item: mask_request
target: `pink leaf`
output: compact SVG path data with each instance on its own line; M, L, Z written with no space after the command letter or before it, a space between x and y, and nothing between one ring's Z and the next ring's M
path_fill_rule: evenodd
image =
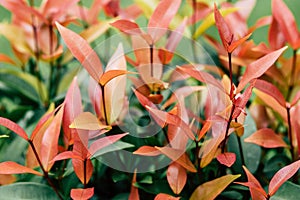
M83 38L76 33L64 27L58 23L56 21L56 25L59 31L67 46L70 50L74 56L83 66L94 79L98 82L99 82L100 77L103 73L102 66L101 62L96 53Z
M279 25L276 19L272 18L272 22L270 26L268 37L268 40L271 48L274 49L278 49L284 46L285 42L285 38Z
M273 0L272 3L272 13L274 17L277 21L286 39L291 45L293 49L295 49L299 48L299 33L298 31L296 22L294 17L292 13L282 0Z
M237 89L237 93L241 91L250 81L256 78L258 78L262 75L270 68L283 52L284 51L287 49L287 46L284 47L278 50L274 51L255 61L250 64L246 67L246 70L239 84Z
M140 148L133 152L133 154L148 156L157 156L162 154L161 152L154 147L150 146L141 146Z
M34 174L39 176L43 176L42 175L41 173L19 164L11 161L8 161L0 163L0 174L18 174L29 173Z
M67 146L73 143L73 134L76 134L76 130L69 127L78 115L82 112L82 108L81 95L79 87L77 83L77 78L75 77L71 85L68 90L65 98L65 102L63 120L64 140Z
M174 52L178 44L183 36L184 31L187 23L187 18L184 18L184 19L181 24L177 27L175 31L172 31L171 35L170 36L168 39L166 46L166 49L171 52Z
M170 164L167 171L167 179L170 186L172 190L175 194L180 194L182 190L186 183L187 179L187 174L185 168L182 167L182 166L175 162L174 162Z
M281 185L289 179L299 170L300 166L300 160L297 161L289 165L282 168L274 175L269 184L269 195L272 196L274 195Z
M252 143L256 144L265 148L272 148L283 147L287 147L287 145L280 136L275 133L272 129L266 128L264 128L257 131L250 136L244 140L245 142Z
M154 199L155 200L180 200L180 197L174 197L168 194L160 193L156 195Z
M73 189L72 188L71 193L70 195L73 200L86 200L91 198L94 194L94 188L88 188L82 189L78 188L80 189Z
M19 125L8 119L0 117L0 125L1 125L9 129L17 134L23 138L23 139L28 140L28 137L26 133L23 128L19 126Z
M119 140L123 137L129 134L127 133L122 133L124 134L119 134L110 136L106 136L97 140L93 143L91 145L89 148L89 152L91 155L91 156L93 155L99 150L109 145L111 145L115 143L115 142Z
M118 20L110 24L113 26L123 32L129 34L137 35L142 34L142 32L138 25L134 22L124 19L120 19L122 20Z
M286 104L285 98L284 97L280 91L279 91L277 87L270 83L266 81L257 79L259 80L256 80L255 85L254 87L267 94L274 98L281 106L285 108Z
M60 133L64 107L62 107L57 113L53 120L45 132L45 133L42 140L41 149L41 161L45 170L49 171L53 165L53 163L49 161L51 161L57 155L58 151L58 141Z
M51 161L54 162L61 160L70 159L75 159L82 160L82 158L74 153L75 152L70 151L66 151L64 152L63 152L54 157L55 158Z
M234 163L236 160L236 155L237 154L228 152L226 153L220 154L217 156L217 160L222 164L228 167L231 167Z
M161 38L162 35L166 32L169 25L171 21L176 14L178 9L179 9L181 2L181 0L162 0L158 5L154 11L150 19L149 18L148 28L148 32L151 36L154 43Z

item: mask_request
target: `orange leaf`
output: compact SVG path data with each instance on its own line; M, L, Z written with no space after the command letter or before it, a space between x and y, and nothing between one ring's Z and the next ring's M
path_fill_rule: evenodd
M139 197L138 188L133 185L136 183L136 171L135 169L133 176L132 181L130 194L128 198L128 200L137 200L141 199Z
M180 193L185 185L187 180L187 176L186 169L182 167L182 166L175 162L174 162L170 164L167 171L167 179L170 186L172 190L175 194L180 194Z
M32 169L19 164L11 161L8 161L0 163L0 174L18 174L29 173L34 174L39 176L43 176L42 175L40 172L33 170Z
M98 118L91 113L89 112L84 112L80 114L79 114L74 120L70 126L70 128L80 129L85 130L97 130L108 129L111 127L106 125L100 124L100 121L97 119Z
M181 2L181 0L163 0L161 1L160 1L149 20L148 27L148 32L151 36L154 43L161 38L164 33L166 32L169 25L171 21L176 14L178 9L179 9Z
M90 159L86 159L86 164L84 164L84 161L76 159L72 159L72 163L75 173L81 182L84 184L85 183L83 182L88 183L92 175L93 171L93 165ZM86 174L84 174L84 167L86 170Z
M99 150L109 145L111 145L115 143L115 142L119 140L123 137L129 134L127 133L122 133L124 134L119 134L110 136L106 136L97 140L94 142L93 142L89 148L89 152L92 157L98 150Z
M300 48L298 43L299 39L299 34L296 22L294 17L292 13L282 0L273 0L272 3L272 13L274 17L277 21L279 25L284 36L289 43L292 47L294 49Z
M262 75L270 68L283 52L284 51L287 49L287 46L284 47L278 50L272 52L253 62L246 67L246 70L239 84L237 89L237 93L238 93L252 80L256 78L258 78Z
M273 16L272 21L269 30L268 39L270 46L272 49L276 49L280 48L284 45L286 41L281 29L276 19Z
M70 195L73 200L86 200L91 198L94 194L94 188L87 188L83 189L79 188L80 189L72 189Z
M102 65L101 62L96 53L83 38L76 33L62 26L58 23L56 21L56 25L58 29L67 46L70 50L73 55L83 66L93 78L94 79L95 79L98 83L100 78L103 73Z
M157 149L172 160L179 164L183 167L191 172L197 172L196 168L195 167L190 160L183 150L176 149L169 147L154 147Z
M17 65L14 60L11 59L11 58L4 54L0 54L0 61L3 62L17 66Z
M16 177L14 175L8 174L0 174L0 185L7 185L15 182L16 181Z
M17 134L23 138L23 139L28 140L28 136L27 135L23 128L19 126L19 125L8 119L1 117L0 118L0 125L1 125L9 129Z
M207 120L207 122L206 120L203 126L198 134L197 142L198 141L200 141L205 134L206 132L207 134L207 131L211 128L212 124L212 122Z
M140 148L133 152L133 154L148 156L156 156L161 155L161 152L154 147L150 146L141 146Z
M300 160L296 161L291 164L282 168L277 172L276 173L271 180L269 184L269 195L272 196L274 195L281 185L289 179L299 170L300 166Z
M142 32L138 25L134 22L124 19L120 19L122 20L118 20L110 24L121 31L126 33L129 34L134 34L138 35L143 33Z
M195 191L192 194L190 198L190 200L212 200L216 198L228 185L236 179L240 177L240 175L226 175L221 177L205 183L197 187Z
M184 132L189 138L193 140L195 139L195 135L194 134L190 128L179 116L169 113L159 110L151 108L147 106L146 107L146 108L149 112L151 115L160 126L164 128L165 124L169 124L178 126L184 130Z
M62 123L64 134L64 141L66 145L71 145L73 142L73 134L76 134L76 130L69 127L76 117L82 113L82 108L81 95L79 87L77 83L77 77L75 77L68 90L65 98L65 102L63 120L63 125Z
M154 199L155 200L180 200L180 197L174 197L168 194L160 193L156 195Z
M222 42L225 49L229 52L229 47L233 41L234 37L234 36L225 20L219 11L215 3L214 5L214 15L217 28Z
M49 171L53 165L50 161L57 155L58 151L58 141L60 133L63 114L63 108L64 110L63 106L57 113L53 120L45 132L42 140L40 158L41 156L41 161L43 166L46 171Z
M231 167L234 163L236 160L236 155L235 153L225 152L227 153L220 154L217 156L217 160L222 164L228 167Z
M251 33L247 35L242 38L241 38L238 40L234 41L230 44L228 48L228 52L231 53L240 45L246 41L252 34L253 33Z
M56 110L54 110L50 107L49 109L39 121L32 133L30 137L31 140L34 140L37 134L38 135L40 133L45 132L45 130L49 125L52 121Z
M110 70L106 72L101 76L99 83L100 83L100 85L104 86L111 80L116 77L127 74L133 74L133 72L130 72L126 70Z
M78 159L83 161L82 157L79 156L74 153L75 152L70 151L67 151L63 152L54 157L55 158L51 161L53 162L60 161L58 160L73 159Z
M277 101L281 106L285 108L286 106L286 102L284 97L277 87L270 83L266 81L257 79L259 80L256 80L254 87L265 93L269 95Z
M244 140L245 142L252 143L256 144L265 148L272 148L283 147L287 147L287 145L280 136L275 133L272 129L266 128L264 128L257 131L250 136Z

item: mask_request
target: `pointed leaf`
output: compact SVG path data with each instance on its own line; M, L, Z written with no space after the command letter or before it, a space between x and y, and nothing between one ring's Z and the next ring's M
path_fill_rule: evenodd
M226 175L221 177L205 183L197 187L190 198L190 200L212 200L216 198L228 185L236 179L240 177L240 175Z
M297 161L291 164L280 169L273 177L270 182L269 187L269 195L272 196L274 195L281 185L289 179L299 170L300 166L300 160Z
M51 161L54 162L67 159L77 159L82 160L82 158L74 153L75 152L70 151L67 151L63 152L54 157L55 158Z
M100 124L100 122L97 118L96 116L89 112L84 112L80 114L74 119L74 120L70 126L70 128L73 128L85 130L97 130L108 129L111 127L109 126Z
M19 164L11 161L8 161L0 163L0 174L18 174L29 173L34 174L39 176L43 176L42 175L40 172L33 170L32 169Z
M126 70L110 70L106 72L101 76L99 83L100 83L100 85L104 86L111 80L116 77L127 74L135 74L132 72L130 72Z
M46 128L49 126L53 119L55 112L54 108L54 104L52 104L49 108L47 112L47 114L46 112L39 121L32 133L30 137L31 140L34 140L36 135L37 135L42 132L45 132Z
M58 23L56 21L56 25L58 29L67 46L70 50L74 56L83 66L94 79L98 82L100 78L100 77L103 73L102 66L101 62L96 53L83 38L76 33L64 27Z
M90 199L94 194L94 186L93 188L89 188L81 189L82 188L76 189L72 189L70 195L72 199L77 200L83 200Z
M225 152L227 153L220 154L217 156L217 160L222 164L228 167L230 167L235 163L236 159L236 155L235 153Z
M283 31L284 36L289 43L290 45L291 43L292 48L295 49L299 48L299 43L298 45L299 37L299 33L298 31L296 22L294 17L292 13L282 0L273 0L272 3L272 13L274 17L277 21L280 26L282 33Z
M40 158L43 166L46 171L50 170L54 163L49 162L56 156L58 152L58 141L60 133L63 114L63 108L64 110L63 106L57 113L53 120L45 132L45 133L42 140Z
M194 134L191 130L190 128L179 116L169 113L159 110L151 108L147 106L146 107L146 108L149 112L151 115L160 126L163 127L167 124L173 125L181 127L189 138L193 140L195 139L195 135Z
M174 197L168 194L160 193L156 195L154 199L155 200L180 200L180 197Z
M93 165L90 159L87 159L84 161L76 159L72 159L72 164L75 172L80 181L84 184L84 183L88 183L92 175L93 171ZM84 168L86 168L86 174L84 174Z
M182 190L185 185L187 180L187 176L186 169L182 167L182 166L175 162L174 162L170 164L167 171L167 179L170 186L172 190L175 194L180 194Z
M181 2L181 0L162 0L157 6L149 20L148 27L148 32L151 36L154 43L155 42L160 39L162 35L166 32L169 25L171 21L176 14L178 9L179 9Z
M127 133L122 133L124 134L120 134L109 136L104 137L99 139L92 143L90 147L89 148L89 152L91 155L92 156L99 150L109 145L111 145L115 143L115 142L119 140L123 137L129 134Z
M198 134L197 141L200 141L203 137L208 131L211 127L212 126L212 122L207 120L207 122L206 120L203 126Z
M227 51L229 52L229 47L233 41L234 37L234 36L229 27L227 23L219 11L215 3L214 6L214 13L215 21L220 37L224 47L226 50Z
M17 134L21 137L26 140L28 140L28 137L26 133L23 128L19 126L19 125L8 119L1 117L0 118L0 125L1 125L9 129Z
M273 49L278 49L284 46L284 45L286 41L281 29L281 28L278 23L276 19L273 16L272 21L269 30L268 39L270 46Z
M229 45L228 50L229 53L232 53L236 48L247 40L249 39L249 37L253 34L251 33L243 37L238 40L234 41Z
M161 155L161 152L154 147L150 146L143 146L141 147L132 153L134 154L148 156L156 156Z
M254 87L267 94L274 98L281 106L285 108L286 104L285 98L284 97L277 87L270 83L266 81L258 79L259 80L256 80Z
M122 20L118 20L110 24L121 31L126 33L129 34L138 34L136 35L142 34L142 32L140 28L136 23L125 19L120 19Z
M280 136L275 133L272 129L266 128L264 128L259 130L254 133L249 137L244 140L245 142L252 143L256 144L265 148L272 148L283 147L287 147L287 145Z
M140 200L138 190L137 186L136 188L134 184L137 182L136 177L136 171L138 170L135 170L133 176L131 184L130 196L129 194L128 200Z
M287 46L284 47L278 50L274 51L255 61L246 67L246 70L239 84L237 89L237 93L241 91L246 85L248 83L253 79L258 78L266 72L276 61L283 52L284 51L287 49Z
M169 147L154 147L163 153L165 155L175 162L179 164L183 167L191 172L197 172L197 170L188 157L183 150L180 150Z

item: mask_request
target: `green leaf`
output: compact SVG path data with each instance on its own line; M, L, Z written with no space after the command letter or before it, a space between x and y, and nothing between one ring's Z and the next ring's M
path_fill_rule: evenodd
M118 141L114 143L97 151L93 157L94 158L95 158L109 152L117 151L122 149L134 147L134 145L126 142L120 141Z
M270 198L272 200L298 200L299 198L299 196L300 186L288 181L284 183L275 194L275 195Z
M10 185L2 186L0 188L0 195L1 197L5 197L5 199L16 199L20 200L24 199L37 200L53 200L58 199L58 198L53 190L48 186L42 184L30 182L22 182L18 183L15 183Z

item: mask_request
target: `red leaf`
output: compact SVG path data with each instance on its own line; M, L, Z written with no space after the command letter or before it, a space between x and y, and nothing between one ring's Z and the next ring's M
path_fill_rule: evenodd
M49 124L53 119L54 113L55 115L55 110L51 111L50 109L39 121L32 133L30 137L31 140L34 140L36 136L37 135L42 132L44 132L43 128L44 129L46 129L49 125Z
M11 161L8 161L0 163L0 174L18 174L29 173L34 174L39 176L43 176L42 175L41 173L19 164Z
M229 51L229 47L233 41L234 37L234 36L230 29L228 25L219 11L215 3L214 6L214 15L216 24L221 40L226 51Z
M182 190L185 185L187 180L187 176L186 169L182 167L182 166L175 162L174 162L170 164L167 171L167 179L170 186L172 190L175 194L180 194Z
M161 155L161 152L154 147L150 146L141 146L140 148L133 152L133 154L148 156L156 156Z
M70 195L72 199L77 200L86 200L91 198L94 194L94 188L87 188L83 189L79 188L80 189L72 189Z
M237 89L237 93L238 93L252 80L259 77L265 73L274 63L279 57L287 48L287 46L284 47L278 50L274 51L255 61L250 64L246 67L246 70L239 84Z
M53 165L50 161L54 159L58 152L58 141L60 133L62 120L63 112L64 107L62 107L57 113L53 120L45 132L42 140L40 158L41 156L41 161L43 166L46 171L49 171Z
M124 19L120 19L122 20L118 20L110 24L121 31L126 33L129 34L142 34L142 32L138 25L134 22Z
M272 22L269 29L268 40L271 48L274 49L278 49L284 46L285 42L285 38L279 25L277 21L273 18L272 17Z
M28 137L26 133L23 128L19 126L19 125L8 119L0 117L0 125L1 125L9 129L17 134L23 138L23 139L28 140Z
M297 161L289 165L282 168L274 175L269 184L269 195L272 196L274 195L281 185L289 179L299 170L300 166L300 160Z
M228 167L231 167L234 163L236 160L236 155L237 154L228 152L226 153L220 154L217 156L217 160L222 164Z
M89 152L92 157L98 150L99 150L109 145L111 145L115 143L115 142L119 140L123 137L129 134L127 133L122 133L124 134L120 134L109 136L104 137L99 139L92 143L90 147L89 148Z
M55 162L60 160L71 159L78 159L83 161L82 157L79 156L74 153L75 152L70 151L66 151L64 152L63 152L54 157L54 159L50 162Z
M231 53L240 45L246 41L251 35L252 33L249 34L243 37L238 40L234 41L230 44L228 48L228 52Z
M274 98L281 106L285 108L286 106L286 102L284 97L280 91L279 91L277 87L270 83L266 81L257 79L259 80L256 80L254 87L267 94Z
M157 149L172 160L179 164L183 167L191 172L197 172L197 170L188 157L185 153L184 150L175 149L170 147L166 147L166 146L164 147L154 147Z
M272 129L266 128L264 128L257 131L250 136L244 140L245 142L252 143L256 144L265 148L272 148L283 147L287 147L287 145L280 136L275 133Z
M153 103L146 97L137 90L133 89L135 90L133 90L136 96L141 104L142 105L145 107L147 106L152 108L156 109L156 107L154 103Z
M272 3L272 13L274 17L277 21L279 25L284 36L293 49L295 49L299 48L299 33L298 31L296 22L294 17L292 13L282 0L273 0Z
M237 183L243 185L244 185L249 187L252 199L263 200L264 200L267 195L265 191L262 187L260 183L258 181L244 165L243 168L247 176L248 180L248 182L246 183Z
M76 33L62 26L58 23L56 21L56 25L59 31L67 46L70 50L75 58L79 61L92 77L93 77L98 83L100 78L103 73L102 65L101 62L96 53L83 38Z
M158 5L154 11L150 19L149 18L148 28L148 32L151 36L154 43L161 38L162 35L166 32L169 25L171 21L176 14L178 9L179 9L181 2L181 0L162 0Z
M133 175L132 181L130 194L128 198L128 200L137 200L141 199L139 197L138 188L133 185L136 183L136 169Z
M180 200L180 197L174 197L168 194L160 193L156 195L154 200Z
M183 72L186 73L196 79L203 83L210 84L220 89L220 90L225 92L225 91L221 83L210 74L209 73L197 70L194 66L182 67L177 66L178 69Z
M75 119L82 111L81 93L77 83L77 78L75 77L68 90L65 98L65 102L63 119L63 123L64 139L66 145L70 145L73 144L73 134L76 134L76 130L69 127L71 124Z
M84 161L76 159L72 159L72 163L75 173L79 179L83 184L86 183L88 183L92 175L93 171L93 165L90 159L86 159L86 164L84 164ZM84 167L86 170L86 174L84 174Z
M169 113L159 110L151 108L147 106L146 107L147 111L148 110L151 115L160 126L163 127L167 124L169 124L178 126L184 130L184 131L189 138L193 140L195 139L195 136L193 132L192 132L190 128L179 116Z

